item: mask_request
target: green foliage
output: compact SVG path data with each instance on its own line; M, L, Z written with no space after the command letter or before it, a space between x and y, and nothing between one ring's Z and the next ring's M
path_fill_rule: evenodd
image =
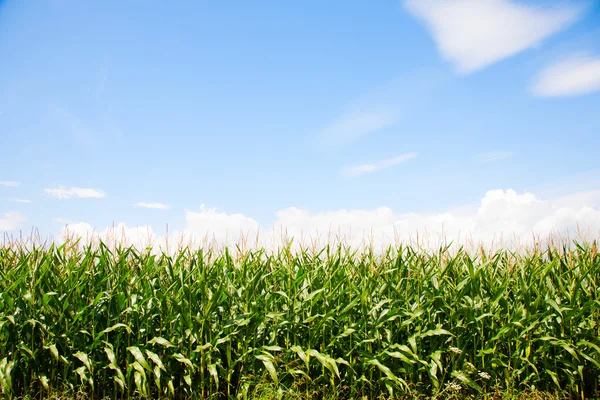
M149 397L249 398L260 389L279 399L290 392L309 396L355 398L403 398L414 396L457 398L467 395L485 395L511 389L565 392L574 397L598 397L600 362L600 257L594 244L531 251L527 254L507 252L469 254L461 249L430 252L409 247L389 248L383 255L328 247L318 252L283 250L275 254L262 250L237 253L183 249L174 256L127 248L87 247L74 243L27 249L14 244L0 247L0 389L3 397L32 395L48 396L54 391L114 398L133 396Z

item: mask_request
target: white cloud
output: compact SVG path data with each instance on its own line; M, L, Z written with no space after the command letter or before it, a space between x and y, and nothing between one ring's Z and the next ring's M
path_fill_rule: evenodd
M229 214L202 205L199 211L192 211L186 210L185 215L186 224L183 231L171 231L168 236L156 235L150 226L130 227L123 223L97 230L91 225L85 222L73 222L63 218L55 219L64 225L60 232L61 240L68 239L80 238L86 242L96 242L100 240L110 243L123 243L133 245L139 248L144 248L151 246L156 249L176 249L185 245L210 247L214 246L233 245L247 240L251 243L256 243L260 227L258 222L239 213ZM271 234L264 237L271 237Z
M21 222L25 220L24 216L17 212L6 212L0 219L0 232L7 231L11 231L15 230L19 227Z
M480 161L485 162L492 162L501 160L513 157L516 153L509 151L490 151L492 152L488 152L480 153L477 157Z
M585 94L600 91L600 57L593 57L589 55L573 55L563 59L544 69L537 75L532 86L532 90L533 94L543 97L572 96Z
M27 204L32 203L32 201L27 199L17 198L12 198L11 200L15 202L21 203L25 203Z
M87 188L73 187L69 188L60 187L56 188L48 188L44 189L45 193L50 196L59 199L70 199L74 197L83 198L102 198L106 197L105 193L99 189Z
M76 223L70 223L63 226L60 232L61 240L81 238L85 242L94 242L100 240L110 244L116 243L134 246L139 249L143 249L150 246L152 247L157 246L164 248L165 238L158 237L148 225L140 227L128 227L125 223L120 223L114 226L108 227L100 231L95 230L93 226L85 222L80 222Z
M535 45L545 38L565 28L576 20L584 10L582 6L568 6L549 8L541 8L509 0L406 0L405 4L407 9L426 24L443 56L455 65L460 73L470 73Z
M559 207L583 208L590 206L600 206L600 190L590 190L588 191L583 191L562 195L557 197L553 200L553 204Z
M482 199L477 207L426 214L399 214L386 207L370 210L343 210L317 213L291 208L278 212L276 225L284 228L290 236L315 237L319 232L326 235L330 233L354 245L359 245L366 240L372 240L375 245L383 245L416 240L417 236L435 246L442 241L456 241L463 244L471 241L490 245L501 241L511 243L528 243L536 234L545 239L549 234L574 234L578 228L589 231L595 238L600 232L600 210L591 206L571 205L565 203L564 198L559 205L553 200L542 200L530 193L519 194L510 189L488 191Z
M382 160L372 163L346 167L343 170L344 175L348 177L355 177L389 168L396 165L406 162L416 157L418 155L415 153L407 153L398 156Z
M139 207L151 209L169 209L169 205L168 205L161 203L155 202L153 203L139 202L134 205L137 207Z
M20 182L12 181L0 181L0 186L15 187L16 187L20 185Z
M581 196L574 194L555 199L542 200L531 193L520 194L511 189L488 191L477 205L433 213L398 213L387 207L382 207L370 210L336 210L316 213L292 207L276 212L276 222L269 228L262 228L256 220L242 214L230 214L203 207L198 211L186 211L186 225L182 232L172 232L168 239L172 244L171 249L182 243L195 246L244 244L245 248L257 246L276 248L294 237L294 245L320 245L337 241L358 247L371 244L376 247L411 242L427 247L435 247L453 241L459 244L480 244L499 247L531 244L535 237L544 239L553 234L576 236L578 229L596 239L600 233L600 211L597 204L583 203L590 195ZM154 235L150 227L130 228L123 224L96 233L88 223L69 224L61 233L72 232L79 236L110 238L145 247L149 244L165 247L167 238Z
M259 232L260 227L258 222L251 218L239 213L229 214L217 211L215 208L206 208L203 204L198 211L192 211L186 210L186 222L185 233L193 235L196 239L220 242L236 241L242 235L245 237L255 237Z
M59 217L56 221L61 223L65 222L65 225L61 229L61 236L66 237L79 237L83 239L91 239L96 233L96 232L93 226L85 222L70 223L66 223L66 221Z

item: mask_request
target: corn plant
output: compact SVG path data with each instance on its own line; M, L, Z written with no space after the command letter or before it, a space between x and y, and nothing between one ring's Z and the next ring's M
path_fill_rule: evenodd
M482 394L509 388L568 392L573 398L599 396L600 344L600 260L595 243L564 245L523 252L500 251L490 254L446 247L432 252L401 245L381 253L354 250L340 245L315 250L246 251L193 249L185 248L173 255L126 247L92 246L69 242L29 248L13 243L0 247L0 388L4 397L32 395L43 397L52 392L83 392L93 396L116 398L249 398L257 387L272 385L281 396L293 392L312 396L336 393L342 398L422 396L444 398L458 394Z

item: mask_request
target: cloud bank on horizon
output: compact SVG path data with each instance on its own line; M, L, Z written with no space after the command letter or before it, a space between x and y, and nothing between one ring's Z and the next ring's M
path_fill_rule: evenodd
M70 223L60 230L60 238L82 238L86 240L116 240L143 248L149 245L164 247L168 239L175 248L178 244L231 246L243 242L250 248L254 246L272 248L283 245L293 238L296 245L307 246L335 242L339 242L358 247L369 245L380 247L402 243L416 243L435 248L441 244L453 242L458 245L480 244L486 246L501 245L511 247L530 244L551 237L578 237L596 239L600 236L600 208L587 204L600 202L600 190L552 199L540 199L532 193L518 193L512 189L488 191L476 206L434 213L397 213L387 206L369 210L341 210L322 212L314 212L293 207L277 211L275 223L271 226L262 226L251 217L238 213L230 214L202 206L199 211L185 211L186 224L183 231L173 232L166 238L155 232L150 226L130 227L123 223L97 230L86 222Z

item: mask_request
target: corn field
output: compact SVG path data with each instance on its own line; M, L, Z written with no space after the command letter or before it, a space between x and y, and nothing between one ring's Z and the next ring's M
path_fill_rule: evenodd
M403 245L378 254L339 246L326 246L319 250L242 251L231 249L218 251L183 249L172 256L124 247L90 246L71 243L26 248L12 243L0 246L0 385L4 398L29 396L43 398L53 393L82 393L94 398L251 398L258 387L269 386L284 399L290 392L317 398L335 393L338 398L396 398L410 396L441 398L481 395L510 388L566 393L575 398L598 397L600 366L600 257L595 243L576 243L529 251L468 252L461 249L441 248L434 252Z

